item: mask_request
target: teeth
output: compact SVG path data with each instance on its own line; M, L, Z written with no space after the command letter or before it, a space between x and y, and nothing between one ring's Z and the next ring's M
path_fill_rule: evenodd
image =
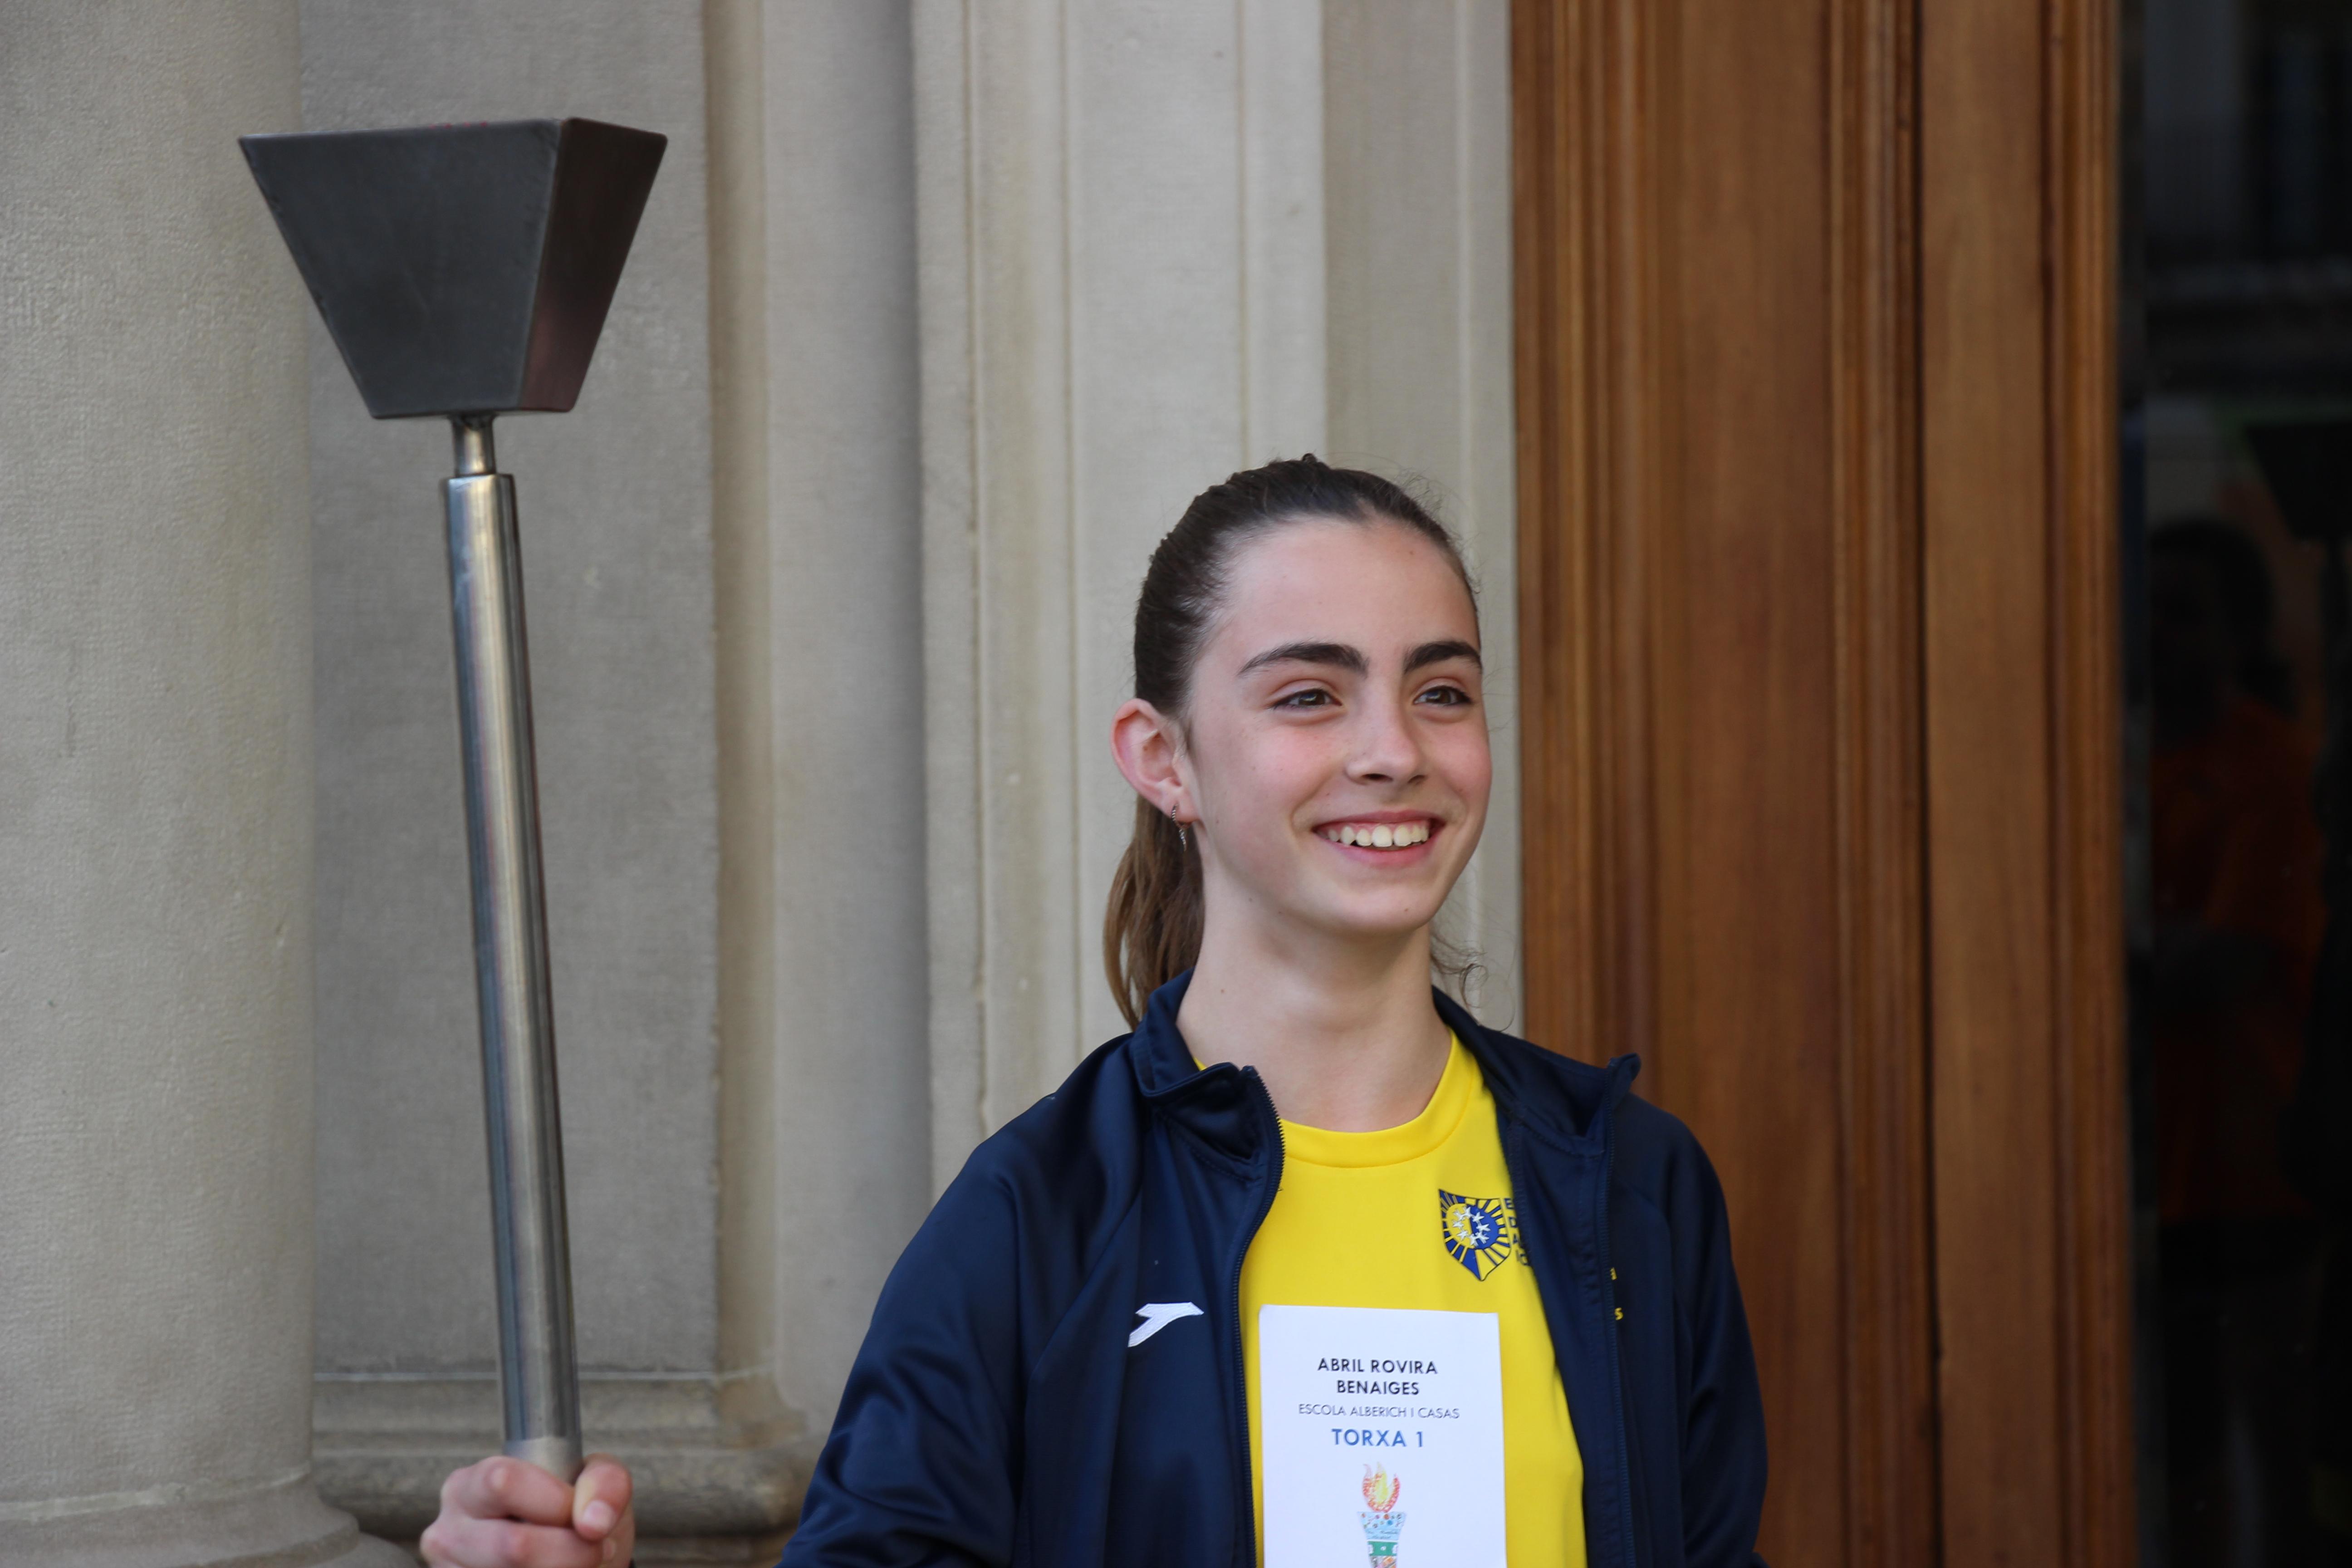
M1411 847L1427 841L1431 835L1431 825L1426 821L1395 825L1344 825L1325 830L1323 836L1334 843L1376 848L1399 848Z

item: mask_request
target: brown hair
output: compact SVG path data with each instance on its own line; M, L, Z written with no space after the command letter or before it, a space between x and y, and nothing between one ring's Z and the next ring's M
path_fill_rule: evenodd
M1232 561L1244 544L1286 523L1317 519L1364 523L1392 521L1410 528L1436 546L1469 589L1470 580L1454 538L1411 493L1394 482L1368 472L1329 467L1310 454L1234 474L1196 497L1152 554L1137 603L1133 645L1135 695L1181 724L1194 666L1223 595ZM1139 798L1133 837L1114 875L1104 927L1104 959L1112 991L1130 1026L1139 1021L1151 993L1196 962L1202 939L1202 893L1199 852L1170 817Z

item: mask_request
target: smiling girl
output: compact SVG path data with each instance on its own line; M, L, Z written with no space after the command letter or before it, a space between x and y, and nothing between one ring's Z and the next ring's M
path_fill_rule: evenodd
M1485 1027L1433 986L1432 922L1479 841L1493 775L1475 593L1449 534L1398 486L1307 457L1238 474L1201 495L1154 552L1136 610L1134 695L1112 717L1111 752L1139 802L1104 929L1109 981L1135 1030L1093 1052L1059 1089L981 1145L910 1244L883 1292L784 1561L795 1564L1333 1564L1646 1568L1750 1564L1765 1478L1761 1410L1717 1179L1685 1127L1629 1093L1633 1060L1593 1068ZM537 1514L477 1494L496 1460L453 1476L441 1541L503 1516L551 1562L618 1561L626 1547L626 1473L605 1460L572 1493L550 1479ZM575 1525L592 1494L605 1500L594 1529Z

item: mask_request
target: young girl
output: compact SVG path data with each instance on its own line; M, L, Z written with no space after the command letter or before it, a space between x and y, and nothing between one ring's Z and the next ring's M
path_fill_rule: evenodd
M1136 695L1112 719L1112 753L1139 799L1133 841L1114 879L1104 943L1112 985L1135 1031L1096 1050L1059 1089L980 1147L910 1244L884 1290L783 1561L794 1565L1337 1563L1675 1568L1750 1564L1766 1472L1760 1405L1717 1182L1683 1125L1629 1093L1633 1059L1596 1069L1486 1028L1433 986L1432 921L1479 840L1492 778L1475 595L1448 533L1396 485L1307 458L1238 474L1200 496L1153 554L1136 612ZM625 1471L599 1460L572 1490L497 1459L454 1476L427 1557L465 1565L524 1561L466 1544L488 1529L549 1563L623 1560L629 1527Z

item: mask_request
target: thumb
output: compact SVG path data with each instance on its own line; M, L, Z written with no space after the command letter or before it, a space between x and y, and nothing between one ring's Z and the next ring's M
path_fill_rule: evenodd
M610 1455L590 1456L574 1488L572 1521L575 1531L587 1540L600 1540L609 1535L631 1504L634 1485L629 1471Z

